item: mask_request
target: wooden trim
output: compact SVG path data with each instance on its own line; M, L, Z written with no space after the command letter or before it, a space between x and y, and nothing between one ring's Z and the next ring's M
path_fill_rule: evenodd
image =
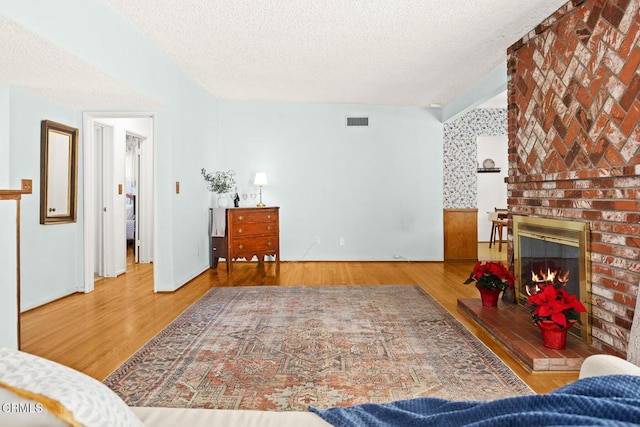
M23 194L32 194L32 180L24 179L21 182L21 189L15 190L0 190L0 200L20 200Z
M466 212L473 213L473 212L477 213L479 209L475 208L446 208L443 210L446 215L446 213L455 212Z
M16 270L17 306L17 346L19 350L21 347L21 338L20 309L21 311L20 302L20 282L20 219L20 201L23 194L32 194L32 180L26 179L21 179L21 188L17 190L0 190L0 200L16 200Z
M21 348L21 325L20 321L21 317L21 286L20 267L21 263L20 254L20 200L18 199L16 203L16 276L17 298L17 347L19 351Z

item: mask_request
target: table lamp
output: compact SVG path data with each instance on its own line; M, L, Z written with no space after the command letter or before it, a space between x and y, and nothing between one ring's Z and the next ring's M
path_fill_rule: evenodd
M268 183L267 182L266 173L261 172L257 172L255 177L254 184L255 185L259 186L260 196L260 200L258 204L257 203L257 207L263 207L267 206L262 202L262 187L267 185Z

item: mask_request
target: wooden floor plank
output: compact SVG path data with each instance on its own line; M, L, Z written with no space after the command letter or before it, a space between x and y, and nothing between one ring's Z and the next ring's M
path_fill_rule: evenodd
M74 294L22 314L21 322L22 350L48 358L81 371L101 381L123 363L138 349L164 328L184 310L211 288L221 286L264 286L268 285L289 286L311 285L316 286L408 284L420 285L441 304L471 332L500 357L506 364L536 392L547 392L578 378L576 373L530 373L505 351L496 340L457 307L457 298L478 298L477 289L461 284L468 276L474 263L408 262L281 262L279 268L273 263L238 262L234 267L232 275L228 276L223 262L216 270L208 270L174 293L152 293L152 265L130 264L126 273L117 278L99 280L91 294Z

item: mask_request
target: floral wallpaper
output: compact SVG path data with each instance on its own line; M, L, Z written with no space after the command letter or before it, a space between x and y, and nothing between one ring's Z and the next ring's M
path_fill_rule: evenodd
M507 108L488 109L478 108L455 120L444 124L444 209L469 208L477 208L477 148L476 141L478 136L483 135L491 136L508 134L507 113Z

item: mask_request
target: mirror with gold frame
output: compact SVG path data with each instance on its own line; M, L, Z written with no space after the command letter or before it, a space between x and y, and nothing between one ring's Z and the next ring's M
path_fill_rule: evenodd
M76 222L77 192L77 151L78 129L48 120L43 120L41 124L41 172L40 191L41 195L40 210L40 224L55 224Z

